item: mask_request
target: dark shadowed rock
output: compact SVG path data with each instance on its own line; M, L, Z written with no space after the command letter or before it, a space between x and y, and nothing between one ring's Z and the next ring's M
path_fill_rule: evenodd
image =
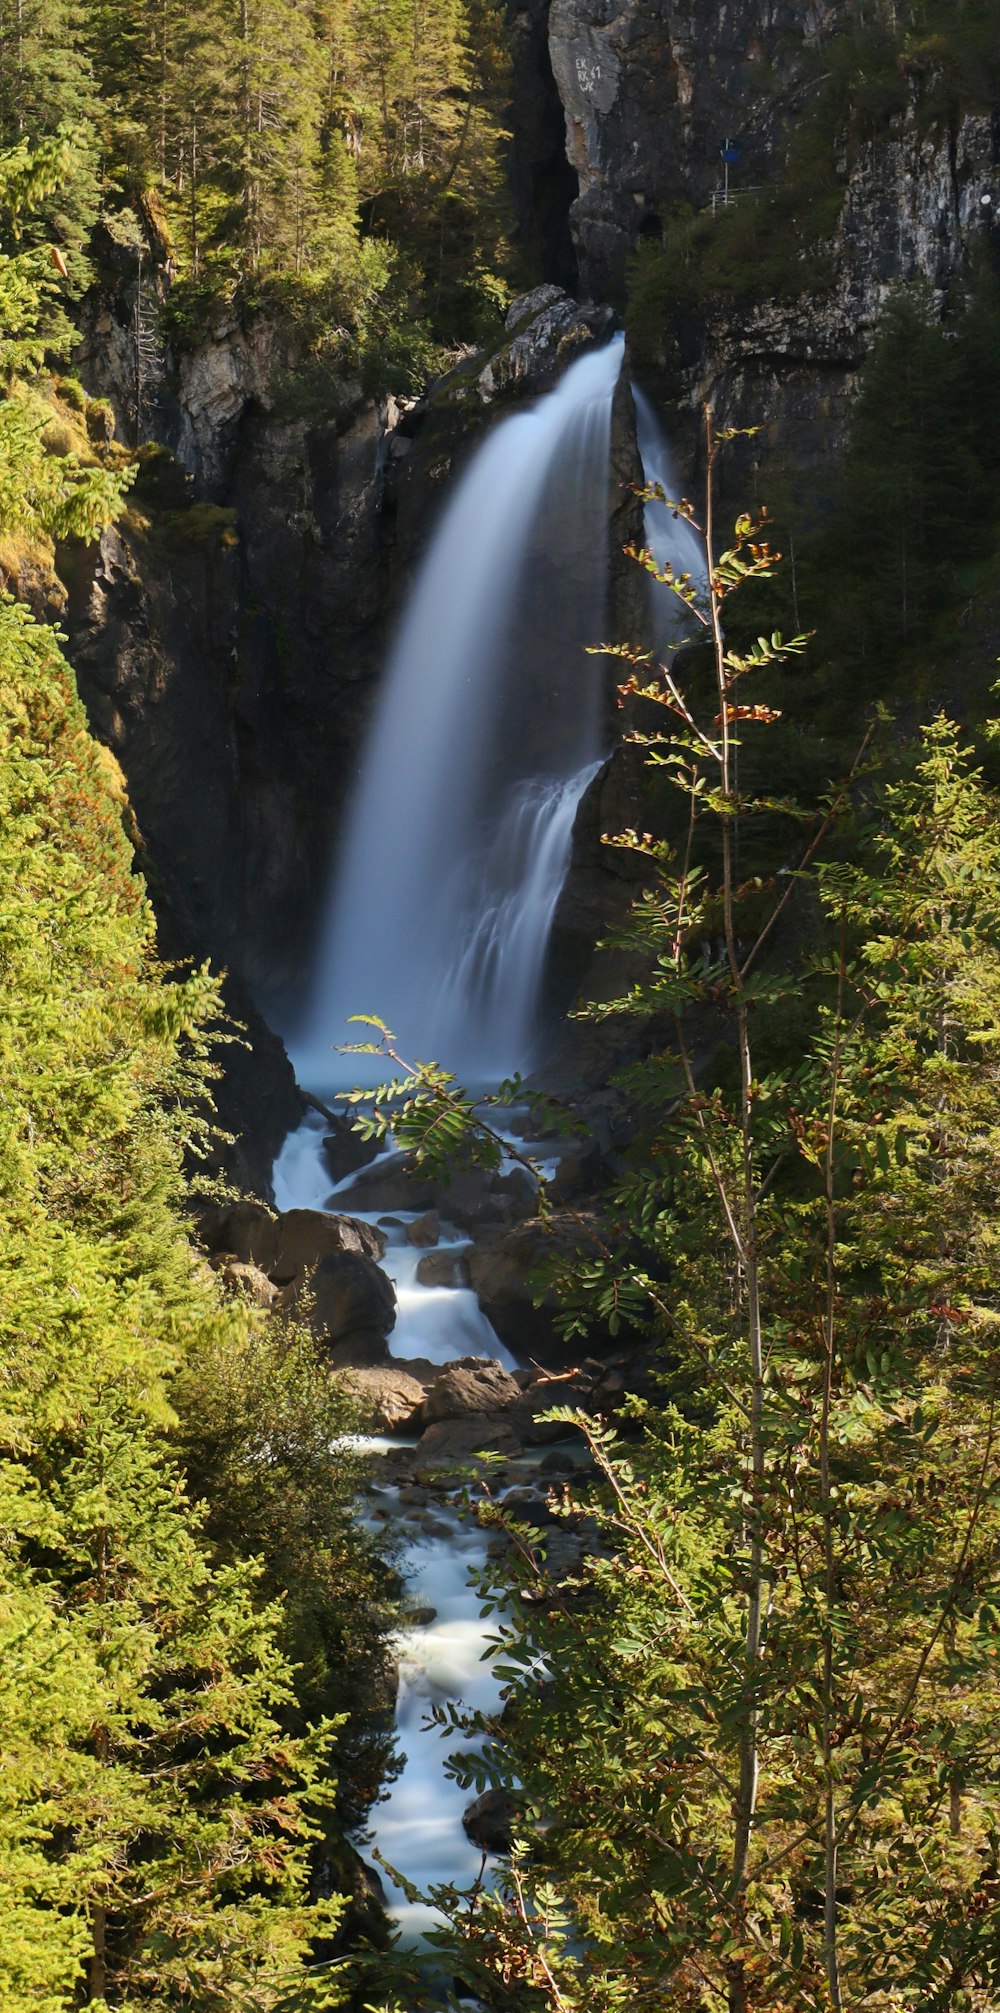
M374 1165L361 1169L349 1188L344 1190L339 1198L345 1205L376 1212L391 1212L401 1210L426 1210L435 1206L436 1185L413 1175L409 1155L401 1151L380 1158Z
M362 1169L352 1183L338 1198L346 1207L374 1211L416 1210L426 1214L435 1213L464 1230L483 1224L507 1225L532 1212L535 1206L535 1184L529 1172L516 1166L501 1174L475 1168L458 1171L448 1183L415 1175L408 1155L402 1153L383 1157L370 1168Z
M465 1252L446 1247L426 1252L419 1261L416 1270L417 1282L428 1287L442 1287L454 1289L468 1288L471 1282L467 1258Z
M549 1504L547 1494L523 1485L518 1485L506 1491L503 1498L504 1511L516 1521L534 1528L540 1528L563 1521Z
M331 1345L341 1345L341 1362L344 1346L369 1341L383 1343L396 1322L396 1291L390 1279L368 1255L355 1251L338 1251L322 1259L311 1279L313 1303L311 1319L315 1330Z
M376 1139L366 1140L354 1128L350 1120L336 1115L329 1118L330 1130L324 1136L322 1144L324 1161L333 1181L337 1183L374 1161L380 1151L380 1144Z
M414 1471L418 1474L426 1468L467 1464L480 1453L489 1453L514 1458L521 1452L521 1444L506 1419L481 1415L473 1418L442 1420L429 1425L423 1433L413 1456Z
M467 1835L473 1843L488 1853L497 1854L509 1853L512 1845L512 1832L518 1813L518 1805L511 1793L502 1789L489 1789L468 1805L463 1813L462 1823Z

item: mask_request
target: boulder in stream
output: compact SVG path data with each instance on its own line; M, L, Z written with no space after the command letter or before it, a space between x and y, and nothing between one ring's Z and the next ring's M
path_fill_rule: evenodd
M449 1364L425 1395L419 1422L427 1428L438 1421L459 1420L502 1413L504 1409L517 1403L521 1396L520 1385L495 1359L470 1357Z
M390 1363L349 1367L341 1372L341 1382L355 1399L366 1424L375 1430L390 1432L408 1425L422 1403L425 1395L424 1385L408 1373L405 1367Z
M507 1420L502 1417L483 1414L461 1419L440 1420L427 1426L413 1455L414 1472L419 1476L427 1469L468 1465L481 1453L500 1455L509 1459L517 1457L522 1451L521 1444Z
M417 1264L416 1277L418 1284L432 1288L467 1289L471 1283L468 1261L465 1252L448 1246L425 1252Z
M425 1212L408 1225L405 1232L405 1237L408 1244L415 1247L424 1248L435 1246L439 1243L441 1232L440 1218L435 1210Z
M486 1791L469 1804L463 1813L462 1822L466 1834L473 1843L489 1854L506 1854L511 1851L513 1830L518 1814L517 1800L509 1791L495 1788Z
M510 1225L534 1210L536 1190L532 1175L517 1165L500 1174L476 1167L459 1170L449 1182L416 1174L410 1156L402 1151L381 1157L375 1164L360 1171L350 1187L338 1197L347 1207L379 1212L414 1209L428 1215L435 1213L464 1230L483 1224Z
M337 1183L374 1161L381 1151L381 1142L376 1139L365 1139L354 1127L350 1120L337 1114L327 1115L330 1129L323 1137L322 1146L324 1162L332 1180Z
M339 1250L322 1259L311 1278L312 1307L311 1318L314 1329L336 1352L335 1363L377 1362L396 1319L396 1298L394 1284L369 1255L359 1251Z
M544 1271L553 1260L593 1254L597 1239L596 1223L581 1213L560 1211L544 1221L536 1216L495 1233L479 1236L469 1254L470 1275L482 1309L502 1341L520 1357L561 1365L567 1360L566 1347L556 1332L555 1319L559 1305L557 1293L545 1286Z

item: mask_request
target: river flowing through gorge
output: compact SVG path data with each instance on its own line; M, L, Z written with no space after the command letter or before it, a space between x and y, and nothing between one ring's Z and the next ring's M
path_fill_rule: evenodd
M436 1059L480 1092L531 1066L540 1031L546 957L580 801L606 754L606 667L588 648L605 640L608 598L609 465L612 406L625 348L621 337L576 359L550 394L492 427L458 483L428 547L389 662L361 763L306 1007L289 1043L298 1078L320 1100L382 1076L385 1066L337 1050L352 1038L351 1014L376 1014L392 1028L404 1056ZM500 1686L483 1654L497 1623L483 1623L466 1575L485 1558L485 1537L443 1500L411 1489L409 1510L388 1470L374 1485L373 1515L402 1524L413 1623L399 1639L398 1733L405 1766L371 1816L371 1832L381 1858L424 1891L437 1882L471 1883L482 1858L461 1824L467 1796L444 1772L446 1743L426 1718L432 1704L452 1698L480 1711L496 1705ZM446 1195L434 1229L434 1284L422 1259L419 1207L364 1207L364 1185L351 1174L335 1184L323 1153L324 1120L315 1112L286 1143L273 1172L277 1208L341 1209L376 1226L388 1240L381 1264L395 1285L397 1309L388 1358L403 1370L485 1358L514 1373L530 1354L507 1350L483 1312L463 1270L470 1234L449 1220ZM647 537L658 561L697 571L700 558L689 526L655 503L647 509ZM646 477L670 490L669 455L652 408L638 395L638 431ZM431 1914L386 1882L386 1900L405 1942L419 1941ZM515 1481L552 1450L542 1447L507 1471ZM374 1439L373 1453L401 1443Z

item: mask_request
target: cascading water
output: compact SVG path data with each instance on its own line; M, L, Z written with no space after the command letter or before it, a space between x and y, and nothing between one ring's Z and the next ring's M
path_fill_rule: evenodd
M391 1026L408 1056L439 1056L473 1082L495 1081L527 1061L534 1036L538 987L577 804L602 749L601 672L586 646L601 642L605 622L610 424L623 347L621 338L573 363L551 395L496 426L474 457L448 505L424 563L392 655L349 818L334 895L303 1026L292 1044L300 1076L319 1091L358 1080L357 1060L339 1064L333 1045L350 1038L348 1015L375 1012Z
M359 779L307 1014L292 1049L299 1077L318 1096L360 1081L359 1057L338 1058L333 1045L350 1037L347 1015L375 1012L394 1029L406 1054L437 1058L475 1084L493 1084L529 1059L550 926L568 862L576 807L601 758L601 672L586 650L605 636L611 403L623 356L621 340L580 359L536 408L500 423L478 450L441 519L398 637ZM443 1509L432 1534L410 1528L406 1556L412 1594L433 1618L402 1632L397 1720L406 1766L372 1816L375 1835L384 1858L414 1884L474 1879L481 1857L462 1829L463 1792L443 1775L443 1743L425 1717L428 1705L448 1697L479 1707L496 1704L498 1680L482 1655L489 1631L466 1584L467 1567L484 1560L485 1538ZM513 1365L469 1288L428 1286L417 1277L420 1253L407 1239L414 1211L380 1218L390 1238L383 1263L397 1287L398 1317L390 1340L393 1359L445 1364L472 1351ZM323 1120L316 1114L286 1142L273 1176L279 1209L337 1207L322 1155ZM701 548L687 524L659 504L646 508L645 536L658 562L703 579ZM675 494L668 448L649 402L636 391L639 442L646 479ZM658 588L653 601L653 640L660 649L684 636L684 615L674 597ZM387 1882L387 1902L405 1940L419 1942L432 1916ZM384 1505L401 1508L389 1480Z
M663 503L654 500L645 504L644 531L646 542L661 572L669 564L678 576L689 572L696 587L704 584L705 560L701 540L684 517L677 515ZM639 452L647 485L658 484L667 498L677 499L679 494L669 444L649 399L633 384ZM681 641L691 624L679 599L664 586L651 581L650 638L660 653Z

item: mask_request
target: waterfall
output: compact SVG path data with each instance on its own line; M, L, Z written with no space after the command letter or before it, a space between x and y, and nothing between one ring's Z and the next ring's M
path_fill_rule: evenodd
M360 1081L359 1057L337 1058L331 1045L351 1038L346 1015L376 1012L394 1028L406 1053L440 1060L475 1084L493 1083L527 1060L553 914L567 866L576 810L601 757L601 671L586 647L605 638L610 410L623 353L621 341L581 358L535 409L501 421L475 454L433 538L398 638L365 752L305 1023L293 1051L301 1079L318 1093ZM428 1616L400 1634L397 1720L406 1765L373 1812L373 1829L384 1857L418 1888L436 1880L472 1884L481 1856L461 1827L466 1794L443 1774L440 1729L427 1719L427 1706L451 1699L479 1709L498 1705L499 1678L482 1653L495 1623L481 1617L466 1569L485 1560L485 1535L438 1502L431 1532L406 1516L390 1471L377 1489L405 1531L410 1598ZM420 1249L407 1238L417 1211L397 1210L379 1219L390 1240L382 1262L397 1286L398 1318L391 1339L391 1360L445 1364L472 1352L512 1364L470 1288L421 1283ZM324 1120L314 1112L287 1141L273 1172L281 1209L337 1207L323 1155ZM649 504L644 534L658 561L704 579L704 560L694 533L660 504ZM636 391L639 446L647 479L676 494L668 448L651 405ZM385 1899L406 1944L419 1949L436 1916L388 1881ZM685 616L672 594L654 585L651 618L657 648L685 635ZM465 1240L445 1227L442 1242L459 1252ZM513 1473L523 1481L530 1456Z
M299 1075L319 1091L359 1080L358 1058L337 1058L334 1045L352 1038L346 1019L353 1013L376 1013L392 1027L406 1056L440 1059L473 1082L494 1081L530 1060L541 975L552 916L567 863L575 808L602 752L601 669L586 647L602 640L606 617L608 485L611 409L624 346L620 338L578 359L536 407L501 420L478 449L457 485L429 547L397 638L349 812L340 865L303 1025L292 1042Z
M689 573L697 586L705 585L705 556L701 540L684 518L677 516L663 504L653 500L644 507L644 536L661 572L669 562L677 574ZM678 498L679 490L669 445L653 407L643 392L633 384L638 446L647 485L659 484L668 498ZM650 580L652 646L661 653L680 640L694 626L677 598L665 585Z

